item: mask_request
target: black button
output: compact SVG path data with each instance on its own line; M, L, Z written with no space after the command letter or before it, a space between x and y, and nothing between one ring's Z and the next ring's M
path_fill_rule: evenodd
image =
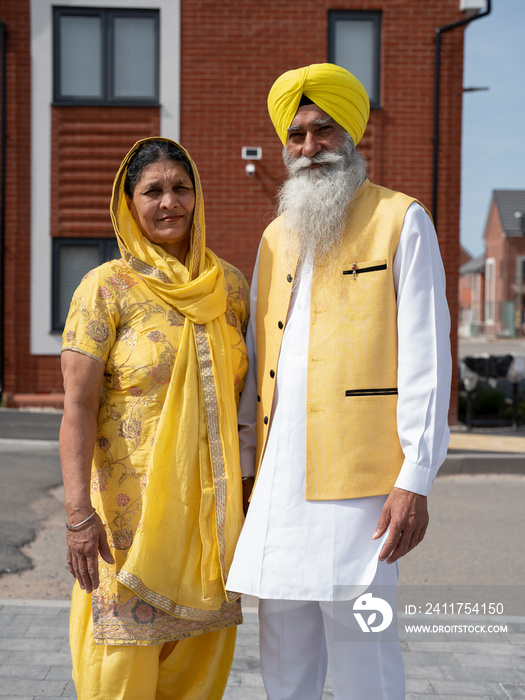
M269 418L268 420L268 416L265 416L264 419L264 421L263 421L265 425L268 424Z
M287 280L290 284L291 283L293 279L291 274L288 274L287 276Z
M278 327L279 329L283 329L284 325L282 321L279 321L278 323Z
M257 402L260 402L261 400L261 398L259 394L257 397Z
M273 369L271 370L270 371L270 377L273 378L275 377L275 373Z

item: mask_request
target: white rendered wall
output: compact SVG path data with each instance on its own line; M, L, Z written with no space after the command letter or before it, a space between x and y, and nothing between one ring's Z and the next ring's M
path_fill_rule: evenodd
M50 177L51 155L51 108L53 91L52 38L52 9L54 5L69 6L156 9L160 9L160 79L161 135L178 141L180 128L180 0L158 0L154 3L147 0L109 0L31 0L31 81L32 85L31 106L31 272L30 276L31 294L31 355L52 355L61 353L61 333L51 333L52 269L52 240L50 234Z

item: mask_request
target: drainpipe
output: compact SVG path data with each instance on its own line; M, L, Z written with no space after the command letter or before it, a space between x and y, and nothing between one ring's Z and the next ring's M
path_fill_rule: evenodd
M0 61L1 65L0 80L0 202L0 402L3 394L4 386L5 344L5 212L6 190L6 95L6 34L5 23L0 20Z
M487 0L487 7L483 12L473 16L445 26L435 29L436 33L435 40L436 44L435 57L435 74L434 97L434 126L433 149L433 186L432 213L435 225L437 228L438 177L439 171L439 139L440 135L439 118L440 106L441 58L441 36L446 32L467 25L472 22L488 15L491 11L491 0Z

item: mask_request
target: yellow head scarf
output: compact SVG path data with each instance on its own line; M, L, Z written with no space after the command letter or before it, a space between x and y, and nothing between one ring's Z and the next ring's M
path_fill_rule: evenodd
M369 118L370 108L368 96L361 82L348 71L334 64L315 64L286 72L277 79L270 90L268 98L268 107L270 116L277 133L283 144L286 144L287 132L297 111L302 96L304 95L330 116L351 135L355 145L361 140Z
M120 582L151 604L179 617L213 622L214 612L228 604L225 582L236 542L243 521L236 410L230 340L225 316L227 293L220 260L205 245L204 208L199 176L195 164L184 149L193 170L196 198L190 247L185 265L148 240L132 217L124 191L124 182L129 162L142 143L152 140L170 141L156 137L139 141L126 156L115 178L111 207L111 215L121 251L126 263L142 276L148 286L185 316L185 324L150 457L141 520L125 563L117 577Z

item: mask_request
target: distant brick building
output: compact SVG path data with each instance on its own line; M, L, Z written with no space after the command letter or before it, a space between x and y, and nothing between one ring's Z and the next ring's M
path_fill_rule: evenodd
M525 190L494 190L484 231L485 250L484 277L484 332L489 335L513 337L523 335L525 327Z
M283 176L281 145L267 116L266 97L271 84L283 71L310 63L332 61L350 68L365 84L373 100L370 121L360 149L368 159L371 180L414 196L430 207L432 199L432 166L435 39L436 29L465 18L460 0L290 0L202 2L198 0L60 0L2 0L0 14L7 36L5 57L7 117L5 145L7 161L4 263L6 288L3 345L4 395L62 392L59 359L62 326L71 293L85 270L116 254L108 211L112 178L122 157L137 138L158 133L181 141L198 164L204 188L209 247L241 268L249 279L262 230L273 217L275 192ZM455 357L458 302L460 172L463 53L463 27L442 35L438 236L447 274ZM262 147L262 158L255 162L255 177L247 177L241 147ZM452 418L456 406L454 381Z

